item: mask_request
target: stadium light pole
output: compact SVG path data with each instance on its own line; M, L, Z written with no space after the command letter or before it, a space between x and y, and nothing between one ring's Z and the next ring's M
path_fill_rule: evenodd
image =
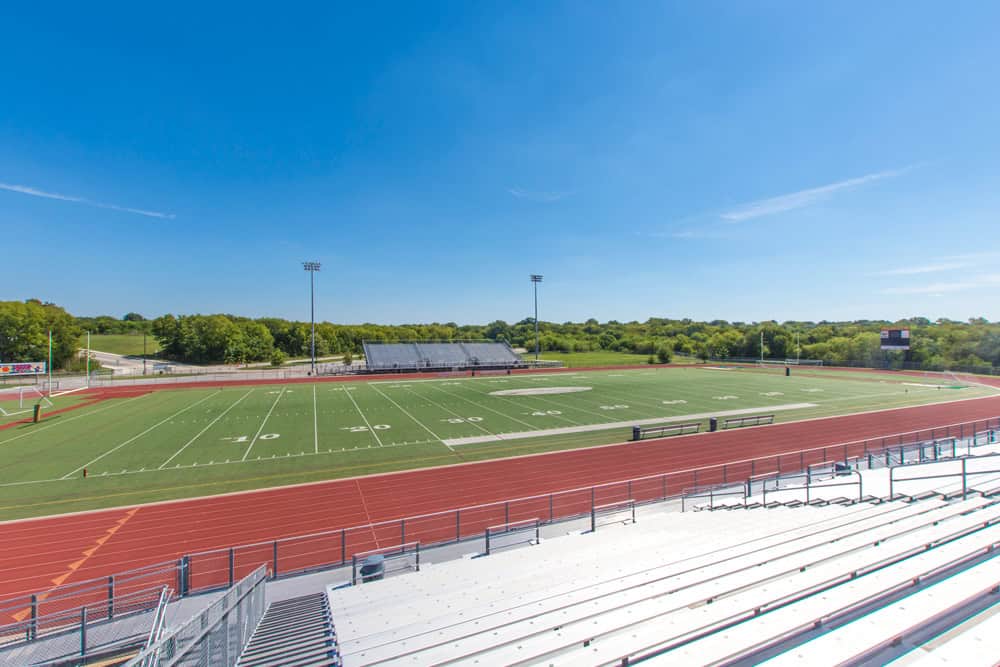
M90 358L91 336L91 332L87 330L87 339L86 362L86 376L87 380L86 383L89 388L90 380Z
M539 357L539 334L538 311L538 302L537 295L538 283L542 282L544 276L537 274L531 274L530 278L534 288L534 323L536 343L535 348L535 360L538 361Z
M311 375L315 375L316 371L315 331L314 302L314 274L320 270L321 266L320 262L307 261L302 263L304 270L310 273L311 329Z

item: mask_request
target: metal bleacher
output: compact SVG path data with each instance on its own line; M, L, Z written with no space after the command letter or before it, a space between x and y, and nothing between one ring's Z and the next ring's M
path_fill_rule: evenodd
M923 594L920 582L954 573L955 586L940 586L962 600L969 596L963 581L975 581L979 589L995 586L997 563L989 557L1000 542L1000 506L989 498L979 496L962 501L928 500L689 513L646 512L636 525L615 525L485 557L422 567L420 573L329 591L344 664L622 664L644 659L667 664L702 664L740 659L777 646L783 651L807 651L824 664L827 657L802 643L810 632L848 622L859 609L892 605L900 591ZM964 570L979 574L958 579Z
M432 342L404 342L386 343L366 340L363 344L368 370L373 371L437 370L480 368L508 368L523 365L523 361L510 347L506 342L476 341Z

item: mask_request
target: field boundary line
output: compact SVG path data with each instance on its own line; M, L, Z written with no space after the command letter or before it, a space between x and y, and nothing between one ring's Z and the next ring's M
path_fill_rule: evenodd
M162 470L167 464L179 455L190 445L208 430L238 404L253 392L253 387L248 392L236 400L233 404L228 407L197 434L159 466L157 470Z
M439 387L433 386L432 388L448 395L465 401L477 407L483 408L512 421L516 422L529 427L533 428L535 425L510 416L504 413L484 405L460 395L443 389Z
M253 446L263 430L263 429L276 406L285 392L287 390L283 387L279 392L275 400L250 443L241 461L246 461Z
M444 440L406 410L390 397L376 387L371 387L377 392L418 425L428 432L430 435L450 449L452 448L446 444Z
M206 396L187 406L170 416L165 418L142 432L136 435L77 468L63 476L62 479L67 479L78 472L140 438L165 423L171 420L221 392L221 388L215 392Z
M709 413L700 413L614 422L607 422L596 424L587 424L571 427L561 427L554 429L542 429L533 431L508 433L489 436L476 436L450 439L446 444L457 446L487 442L524 439L613 429L655 424L707 419L711 417L724 417L742 415L768 410L775 411L785 411L819 407L812 403L789 404L735 409L726 411L717 411Z
M345 391L355 408L363 420L369 432L374 438L379 446L382 448L383 444L376 431L372 426L354 398L351 392Z

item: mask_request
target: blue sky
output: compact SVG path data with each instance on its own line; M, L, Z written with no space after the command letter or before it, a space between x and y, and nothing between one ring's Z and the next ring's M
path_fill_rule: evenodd
M308 279L299 262L317 259L317 317L336 322L516 321L532 313L530 273L542 273L540 316L550 320L678 318L742 320L1000 316L1000 85L1000 6L995 3L598 2L502 3L207 4L12 5L0 10L0 229L7 251L0 267L0 299L42 298L80 314L224 312L308 319Z

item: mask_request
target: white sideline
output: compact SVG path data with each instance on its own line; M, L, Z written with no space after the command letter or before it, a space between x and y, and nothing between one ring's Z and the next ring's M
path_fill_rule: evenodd
M712 412L624 421L566 427L483 436L474 436L441 440L447 446L455 446L488 442L519 439L605 430L618 428L675 422L687 421L695 419L706 419L712 417L727 417L761 412L794 410L817 407L814 403L792 403L794 404L774 405Z

